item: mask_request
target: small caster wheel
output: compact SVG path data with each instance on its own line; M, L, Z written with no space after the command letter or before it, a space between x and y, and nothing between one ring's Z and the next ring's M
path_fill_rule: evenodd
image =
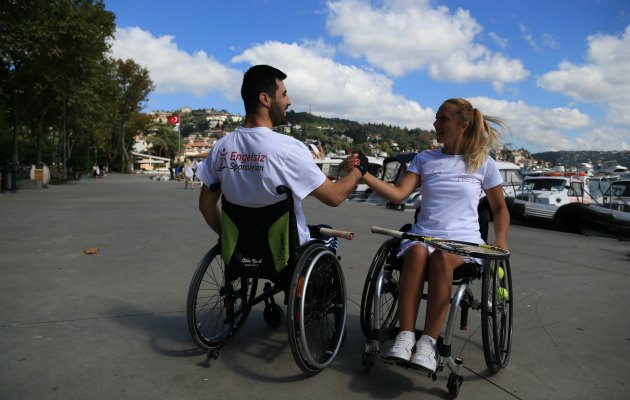
M279 305L274 303L275 304L270 304L265 307L263 315L265 321L270 328L274 329L278 327L284 318L284 314L283 309Z
M207 358L211 358L215 360L217 360L219 356L219 349L217 348L212 348L208 350Z
M363 353L362 364L363 365L365 374L369 374L373 365L374 365L374 355L371 353Z
M450 398L454 399L458 396L459 392L463 379L464 378L453 373L452 372L449 376L448 382L447 383L447 387Z

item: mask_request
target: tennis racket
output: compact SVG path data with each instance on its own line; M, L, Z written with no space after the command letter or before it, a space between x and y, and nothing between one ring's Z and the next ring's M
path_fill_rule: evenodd
M373 233L381 234L399 238L419 241L443 251L461 256L466 256L475 258L501 260L509 258L510 252L499 247L486 244L478 244L470 242L442 239L423 236L417 234L384 228L376 226L372 226L371 231Z

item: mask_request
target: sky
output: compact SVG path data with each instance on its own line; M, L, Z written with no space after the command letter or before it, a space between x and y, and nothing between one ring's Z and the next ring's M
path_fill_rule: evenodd
M501 118L510 126L503 134L503 143L516 149L523 148L533 153L566 150L630 150L630 2L623 0L246 0L217 1L197 0L105 0L105 7L116 15L116 32L111 44L112 57L133 60L147 69L155 85L144 111L213 108L244 115L240 91L243 73L252 65L270 64L287 73L285 84L292 103L290 110L334 118L432 130L437 109L444 100L456 97L466 98L483 113Z

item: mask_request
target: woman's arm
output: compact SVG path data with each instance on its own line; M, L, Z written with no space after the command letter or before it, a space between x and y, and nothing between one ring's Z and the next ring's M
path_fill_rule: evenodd
M411 172L406 172L402 179L395 186L385 182L375 177L369 173L365 173L362 179L371 189L382 197L393 203L399 203L410 195L415 189L421 185L421 176Z
M485 191L492 212L494 223L493 221L495 236L495 245L508 250L507 241L507 235L510 223L510 218L506 203L504 198L502 185L497 186Z

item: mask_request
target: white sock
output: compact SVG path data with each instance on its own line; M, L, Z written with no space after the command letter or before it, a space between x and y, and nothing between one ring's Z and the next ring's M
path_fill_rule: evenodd
M410 339L415 340L415 332L409 331L400 331L398 335L402 336L403 337L412 338Z
M436 339L434 339L431 337L425 334L424 334L420 337L419 341L423 341L428 342L430 341L434 346L436 343Z

